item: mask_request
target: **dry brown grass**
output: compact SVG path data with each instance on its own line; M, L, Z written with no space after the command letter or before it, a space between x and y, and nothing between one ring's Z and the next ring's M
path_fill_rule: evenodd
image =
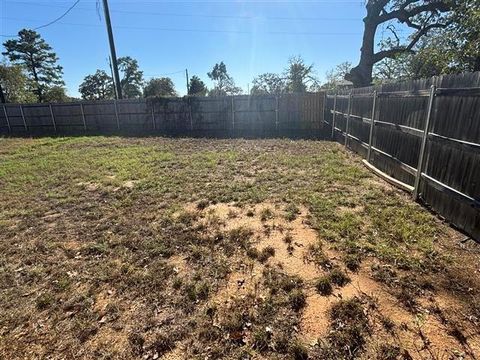
M111 359L157 358L174 359L194 358L353 359L432 359L479 358L480 346L480 311L479 246L458 244L461 236L412 201L406 195L375 178L362 167L360 161L337 144L311 141L257 140L128 139L95 137L91 138L24 139L0 139L0 358L88 358Z

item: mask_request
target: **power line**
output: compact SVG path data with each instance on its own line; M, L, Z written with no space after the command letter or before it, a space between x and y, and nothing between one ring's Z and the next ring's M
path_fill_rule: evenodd
M37 27L33 28L33 30L38 30L47 27L56 23L66 16L80 1L81 0L77 0L74 4L69 7L62 15L55 19L47 23ZM0 35L2 37L15 37L19 35L17 34L15 35ZM5 17L3 17L3 19L8 19Z
M193 14L169 12L152 12L129 10L124 10L112 9L111 12L118 13L133 14L144 15L161 16L184 17L218 18L248 20L252 20L256 19L263 20L280 20L303 21L361 21L361 18L318 17L299 17L277 16L260 16L238 15L212 14ZM62 8L62 6L56 5L28 2L14 2L24 4L43 7ZM90 11L93 9L87 8L78 8L78 10Z
M273 35L294 35L292 36L301 35L335 36L354 35L358 35L358 32L307 32L309 31L301 32L277 31L254 32L241 30L228 30L206 29L196 29L174 28L148 27L116 25L112 28L122 29L141 30L153 30L169 32L185 32L208 33L229 33L234 34L257 35L261 33ZM68 23L62 22L57 24L74 26L93 27L100 27L101 25L94 24L74 23ZM20 21L37 21L32 19L25 19L6 17L4 19Z
M67 9L61 16L52 21L48 23L35 28L34 30L38 30L39 29L44 28L53 24L65 17L80 1L81 0L77 0L74 4Z

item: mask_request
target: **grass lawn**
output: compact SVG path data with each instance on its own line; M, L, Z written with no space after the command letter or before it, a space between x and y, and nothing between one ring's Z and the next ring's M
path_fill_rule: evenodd
M69 138L0 139L0 359L92 359L423 359L472 359L480 357L480 248L472 243L460 243L464 237L401 192L371 174L361 165L361 159L335 143L316 141L262 140L224 140L94 137Z

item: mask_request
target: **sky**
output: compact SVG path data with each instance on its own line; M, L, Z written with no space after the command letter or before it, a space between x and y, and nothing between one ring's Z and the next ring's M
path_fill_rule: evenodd
M137 60L146 80L152 77L169 76L174 82L178 93L183 96L186 92L185 68L191 75L197 75L211 87L207 74L217 62L223 61L237 85L247 91L254 77L265 72L282 73L291 56L301 55L308 64L313 63L316 74L320 79L325 79L325 73L346 60L356 64L359 59L365 12L364 0L273 1L235 0L211 1L109 0L112 23L118 57L129 55ZM38 31L56 52L64 72L64 78L69 96L79 97L78 87L86 75L95 73L96 69L108 70L109 45L101 3L96 0L82 0L61 20ZM48 23L62 15L76 0L0 0L0 35L15 35L21 28L34 28ZM1 37L2 42L8 38Z

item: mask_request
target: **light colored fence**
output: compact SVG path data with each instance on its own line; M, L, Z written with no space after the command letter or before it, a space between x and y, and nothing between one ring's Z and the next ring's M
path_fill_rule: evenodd
M285 94L277 96L241 96L132 99L115 101L88 101L54 104L5 104L0 107L0 133L16 135L91 134L98 134L116 132L127 134L154 134L179 135L267 137L318 137L323 125L325 93L311 93L307 94Z
M327 96L325 123L330 126L331 137L365 157L364 163L380 176L411 193L415 199L420 199L449 221L475 238L480 241L480 72L458 76L447 76L409 82L357 89L351 91Z

